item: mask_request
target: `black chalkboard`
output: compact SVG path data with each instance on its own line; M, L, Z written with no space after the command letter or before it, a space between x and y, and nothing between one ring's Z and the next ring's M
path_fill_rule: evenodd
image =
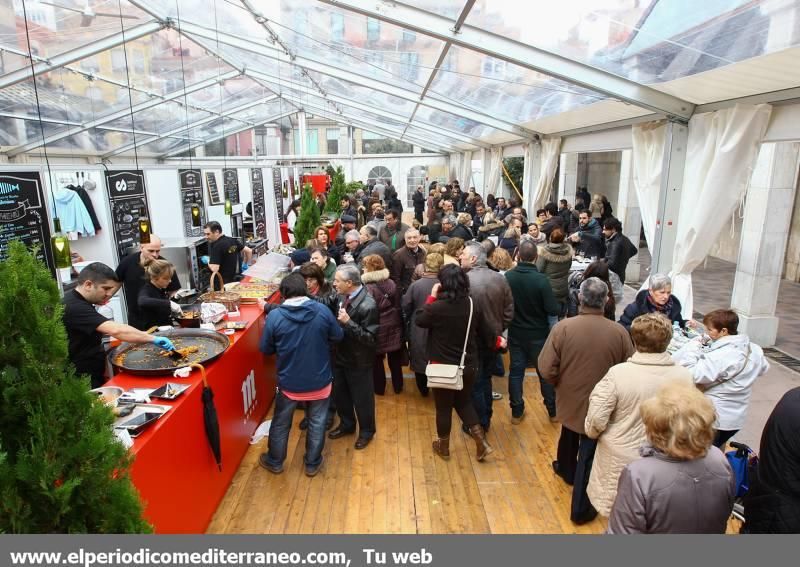
M210 201L210 205L216 205L223 204L223 201L219 193L219 189L216 180L215 173L210 171L205 173L206 179Z
M44 261L55 277L55 266L50 248L50 228L46 212L44 192L39 172L0 172L0 261L6 259L8 243L12 240L21 240L28 248L38 247L37 256L43 263Z
M178 169L183 219L185 236L203 236L203 226L206 222L205 217L205 210L202 186L202 177L200 169ZM200 210L200 227L192 227L192 220L191 209L193 204L197 204Z
M252 197L252 213L253 215L255 238L267 238L266 223L266 217L263 178L262 170L259 168L250 168L251 177Z
M230 200L231 204L236 204L240 203L238 176L238 170L234 168L223 169L223 178L225 199Z
M141 170L131 170L129 171L107 171L106 174L111 214L112 229L117 247L118 257L123 258L129 248L138 244L140 239L139 228L139 219L144 216L150 219L152 235L154 228L150 216L146 196L144 177Z
M283 200L281 174L280 168L276 167L272 167L273 183L273 188L278 216L279 222L285 222Z

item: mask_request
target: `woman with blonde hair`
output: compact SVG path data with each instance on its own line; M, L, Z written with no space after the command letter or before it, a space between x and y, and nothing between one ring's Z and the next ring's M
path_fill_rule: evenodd
M465 241L459 237L451 237L444 245L444 264L451 264L460 265L459 258L465 247Z
M640 447L647 441L639 410L641 402L655 395L660 387L673 380L679 380L690 386L693 382L689 371L673 362L666 350L672 338L672 326L670 320L659 314L646 314L635 319L631 327L631 337L637 350L627 362L613 366L594 388L591 394L585 424L586 436L598 440L587 491L592 504L602 516L608 516L615 498L619 476L625 466L638 458Z
M649 445L639 452L643 457L627 465L621 473L616 497L609 520L608 532L616 534L629 533L725 533L728 519L733 508L736 489L735 477L723 453L711 444L715 435L714 424L716 417L713 404L693 386L673 381L661 389L656 396L643 402L639 408Z
M488 261L502 274L509 270L513 269L516 265L516 264L506 249L497 247L492 253Z
M153 259L145 266L145 273L147 281L142 287L138 296L139 313L145 330L154 326L161 326L170 325L172 313L178 314L181 310L179 306L170 300L170 294L167 290L175 271L174 266L169 262L163 259Z

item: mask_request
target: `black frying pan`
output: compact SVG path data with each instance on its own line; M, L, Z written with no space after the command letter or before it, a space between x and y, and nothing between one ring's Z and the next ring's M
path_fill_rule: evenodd
M115 369L137 375L148 376L157 376L170 375L177 368L193 363L206 364L214 360L223 354L230 344L228 337L215 331L204 329L181 328L158 332L158 336L166 336L171 340L177 349L193 346L198 346L199 350L181 359L175 359L162 355L165 351L151 343L138 344L128 343L123 343L109 352L108 357Z

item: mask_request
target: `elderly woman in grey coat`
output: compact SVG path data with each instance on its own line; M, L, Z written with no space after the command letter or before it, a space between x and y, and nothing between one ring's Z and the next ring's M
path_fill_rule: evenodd
M430 251L425 257L424 271L421 277L412 283L402 298L402 308L403 316L406 326L406 336L409 342L409 366L414 372L418 390L424 396L428 396L427 377L425 372L428 362L427 345L428 329L423 328L416 325L415 316L416 311L424 305L434 285L438 283L437 274L444 262L444 255Z
M623 468L608 525L608 533L659 533L724 534L733 506L736 489L735 477L723 453L711 444L715 436L714 425L716 417L713 404L692 385L674 382L663 387L656 396L643 402L640 411L650 445L642 449L640 458Z

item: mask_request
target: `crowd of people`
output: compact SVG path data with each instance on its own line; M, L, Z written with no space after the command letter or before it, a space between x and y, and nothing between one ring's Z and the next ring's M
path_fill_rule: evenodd
M308 287L304 296L298 279L286 279L280 289L292 312L298 302L316 301L326 308L325 318L309 319L303 337L314 328L326 348L315 348L315 356L297 359L296 341L281 337L300 333L270 313L282 307L269 306L263 350L278 355L279 388L292 400L326 399L327 420L313 417L326 413L310 404L300 428L307 428L306 473L317 474L321 461L321 440L356 435L355 449L366 449L378 429L374 397L386 395L386 360L394 394L403 392L403 366L412 370L421 396L434 398L436 436L430 449L439 457L449 459L453 409L475 445L475 459L485 461L494 450L488 439L497 393L492 390L492 377L505 375L503 354L508 352L508 393L511 424L520 424L526 416L524 389L526 368L536 369L545 413L561 427L552 472L572 487L571 520L580 525L600 514L609 518L609 533L723 533L734 503L737 480L721 450L743 425L754 381L769 368L761 349L738 331L738 316L730 309L706 314L703 333L672 354L667 351L675 332L699 325L685 319L668 277L655 273L618 320L627 263L637 252L605 198L578 193L574 209L565 201L547 204L530 220L518 200L461 191L456 183L417 189L413 196L414 222L405 225L400 210L373 206L374 216L360 218L345 210L338 233L331 238L322 226L307 248L341 258L331 277L313 260L295 265ZM280 406L283 423L272 433L261 465L273 472L282 472L291 414ZM794 494L780 493L784 525L797 525L788 505L797 495L797 478L777 479L773 476L762 486L793 486ZM427 379L439 363L459 370L460 388L444 387ZM592 260L584 270L572 271L572 261L577 254ZM778 496L767 489L753 502L774 502ZM302 375L327 377L298 388ZM345 201L352 205L367 196L355 195ZM781 424L781 431L799 427L797 417L793 425ZM782 469L772 461L771 474L779 476ZM798 460L797 443L792 442L794 463ZM779 523L762 517L762 525Z
M734 502L737 480L721 451L743 426L754 382L769 369L761 348L739 333L737 313L726 309L709 312L703 319L704 331L673 354L667 352L675 332L697 324L684 320L669 277L655 273L617 320L627 262L638 250L625 236L606 199L578 195L575 209L566 202L545 205L531 221L517 200L460 191L455 181L452 186L419 188L413 198L415 222L407 226L397 208L383 209L384 199L372 195L374 216L360 219L345 209L338 232L319 226L314 239L291 255L295 270L280 283L280 304L261 303L267 317L260 350L276 356L278 389L267 449L259 464L276 475L283 472L294 408L303 405L306 414L299 427L306 430L305 474L315 476L322 470L324 442L354 435L354 449L365 450L379 430L374 396L386 396L388 379L396 396L404 391L403 366L411 368L420 395L433 398L436 432L430 449L438 458L449 459L453 409L463 432L474 440L476 460L485 462L494 451L488 436L498 395L492 387L493 377L506 375L504 354L508 352L508 409L511 423L518 426L533 409L526 407L524 392L526 369L535 369L547 419L561 426L552 473L572 487L570 518L579 525L605 515L610 533L723 533ZM107 333L132 342L153 342L165 349L173 348L169 340L137 330L160 324L175 308L169 295L180 287L171 264L159 258L160 243L155 235L138 253L125 258L116 271L97 263L82 270L78 288L64 299L71 354L78 369L102 384L100 336ZM792 391L778 405L762 438L762 462L746 504L745 532L800 530L800 463L798 391ZM249 257L248 250L228 242L216 222L204 227L212 245L208 265L216 272ZM105 302L124 282L132 326L117 324L98 314L93 306ZM458 369L455 388L429 382L433 364ZM579 253L593 260L584 270L572 271L572 258Z

